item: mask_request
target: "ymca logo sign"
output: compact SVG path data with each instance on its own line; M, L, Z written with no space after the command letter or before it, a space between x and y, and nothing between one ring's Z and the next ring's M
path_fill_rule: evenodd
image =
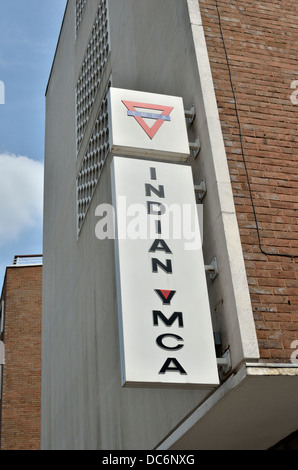
M159 297L162 301L164 305L168 305L170 304L172 299L176 292L177 291L165 290L159 290L155 289L155 291Z
M111 152L115 155L120 155L141 158L155 158L173 162L174 161L185 162L188 158L190 154L183 101L181 97L176 97L115 88L111 87L108 94L108 111L110 123L109 130Z
M128 110L127 115L134 117L137 122L149 137L151 139L153 139L158 131L164 123L166 121L171 121L170 115L174 108L169 106L165 106L148 104L129 101L122 101ZM144 120L145 118L153 120L154 124L150 127ZM143 109L155 111L159 110L161 113L154 113L146 111L139 111L139 109Z

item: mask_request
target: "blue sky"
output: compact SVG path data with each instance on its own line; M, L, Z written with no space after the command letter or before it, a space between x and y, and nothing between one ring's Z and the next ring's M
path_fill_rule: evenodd
M0 0L0 82L4 83L5 91L5 103L0 105L0 292L2 286L6 265L12 264L14 255L31 254L42 254L43 164L44 152L45 100L45 92L67 0Z

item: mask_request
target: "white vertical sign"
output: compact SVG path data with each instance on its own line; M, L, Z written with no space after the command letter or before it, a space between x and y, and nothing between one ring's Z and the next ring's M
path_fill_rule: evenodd
M112 176L113 203L116 213L116 236L115 243L117 286L121 354L122 380L124 386L160 387L164 386L210 388L218 385L218 373L200 234L191 169L187 166L119 157L114 157L111 166Z

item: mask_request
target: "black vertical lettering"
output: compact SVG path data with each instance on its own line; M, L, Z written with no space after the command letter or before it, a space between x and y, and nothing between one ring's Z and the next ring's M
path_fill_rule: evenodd
M175 334L162 334L164 335L160 335L156 340L157 345L163 349L168 350L179 350L185 346L183 344L179 344L175 346L169 347L171 346L166 346L163 342L164 338L168 337L169 338L173 338L177 340L178 341L183 341L183 338Z
M163 239L156 239L150 249L149 252L163 251L167 253L172 254L172 252L166 243Z
M178 320L178 324L180 328L184 326L183 321L183 316L182 312L174 312L169 319L162 312L158 311L153 311L153 322L154 326L159 326L159 324L158 320L161 319L166 326L168 327L172 326L175 321Z
M183 368L176 358L168 358L163 366L160 371L159 374L165 374L167 371L172 372L180 372L180 374L187 375L186 371ZM172 363L176 366L174 367L170 367L171 362Z
M150 215L161 215L165 213L166 212L166 208L165 207L162 203L153 201L147 201L147 213ZM154 206L157 206L157 208L154 208Z
M164 198L165 196L165 190L164 186L160 184L157 189L151 184L147 183L145 185L146 192L146 196L151 196L152 193L156 194L156 196Z
M161 221L159 220L157 220L155 221L156 225L156 234L160 235L162 233L161 228Z
M155 258L153 258L152 261L152 269L153 273L157 273L158 271L158 266L167 273L173 274L172 273L172 264L171 260L166 260L166 264L164 264L159 260Z
M146 196L149 197L150 197L152 193L156 194L157 196L161 198L165 198L164 187L163 185L159 185L158 188L156 188L150 184L148 183L145 184Z
M151 178L152 180L156 180L157 179L156 174L156 169L154 168L150 168L150 172Z

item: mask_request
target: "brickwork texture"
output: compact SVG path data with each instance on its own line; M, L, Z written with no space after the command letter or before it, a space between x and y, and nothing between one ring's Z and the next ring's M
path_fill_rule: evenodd
M295 82L298 78L297 52L298 48L298 0L199 0L226 150L244 255L261 357L264 361L277 362L290 362L294 341L298 339L298 222L297 218L298 202L298 102L295 91Z
M27 267L7 268L4 288L5 314L5 328L4 332L5 354L5 365L3 371L2 408L1 425L1 450L40 450L41 385L41 324L42 278L42 266L25 266Z

